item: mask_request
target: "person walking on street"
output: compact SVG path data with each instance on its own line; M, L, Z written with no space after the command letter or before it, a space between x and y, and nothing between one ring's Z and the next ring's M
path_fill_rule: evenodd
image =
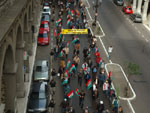
M75 113L75 109L71 106L70 105L68 112L69 113Z
M79 73L78 71L78 83L80 86L81 87L82 86L82 82L83 70L81 68Z
M59 46L57 44L55 48L54 49L54 53L55 51L54 56L54 60L58 60L57 59L59 52Z
M109 95L109 91L108 93L109 89L109 85L107 79L103 85L103 91L108 98Z
M53 80L56 75L57 74L55 68L53 68L51 72L51 73Z
M118 113L123 113L123 109L122 106L119 106L118 111Z
M55 94L55 91L56 83L53 78L50 82L51 90L51 94Z
M97 105L97 109L98 113L103 113L104 109L105 109L104 104L102 100L100 100L100 101Z
M53 98L50 100L49 106L48 104L49 110L50 113L54 113L55 102Z
M79 104L82 109L83 107L83 103L85 96L85 92L83 90L80 92L79 99Z
M83 111L83 113L90 113L88 107L88 105Z
M69 49L69 47L67 45L64 49L66 55L66 59L68 59Z
M113 51L113 47L111 46L110 46L108 48L108 54L110 56L108 56L110 60L112 52Z
M66 109L69 105L69 103L66 98L61 102L60 106L62 107L62 113L66 113L66 110L68 109Z
M75 65L76 69L77 68L80 62L80 59L78 55L76 55L73 59L73 61Z
M114 99L112 103L113 107L113 113L118 113L118 101L117 97L115 98Z

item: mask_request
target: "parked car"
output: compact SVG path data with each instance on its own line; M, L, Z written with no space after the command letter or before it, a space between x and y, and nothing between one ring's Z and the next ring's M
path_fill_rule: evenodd
M49 6L44 6L43 9L43 13L49 13L47 14L51 15L51 11Z
M40 60L36 62L34 68L33 80L36 81L44 81L42 80L47 81L49 80L49 76L48 72L49 68L48 60Z
M44 21L49 23L50 25L50 16L45 14L43 16L42 14L41 22Z
M50 28L49 27L49 23L45 21L41 21L40 30L41 31L47 31L49 34Z
M39 30L38 41L38 45L49 45L49 33L46 31L41 30L40 32Z
M126 14L132 14L133 12L132 8L130 7L132 6L124 6L123 8L123 12Z
M32 89L31 87L31 92L29 96L28 103L28 110L27 108L28 113L46 113L47 111L48 94L47 82L33 82Z
M124 3L123 0L114 0L114 3L119 6L123 6Z
M136 14L131 14L130 17L130 19L134 22L138 23L142 23L142 16L140 14L134 13Z

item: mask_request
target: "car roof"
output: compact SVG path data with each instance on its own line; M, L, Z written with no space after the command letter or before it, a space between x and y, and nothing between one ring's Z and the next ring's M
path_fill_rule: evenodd
M47 82L33 82L32 87L32 92L45 92L46 88Z
M41 24L48 24L48 21L41 21Z
M126 8L131 8L131 6L126 6Z
M44 6L43 9L50 9L50 7L48 6Z
M46 30L39 30L39 34L48 33Z
M47 64L48 60L40 60L36 62L36 66L47 66Z

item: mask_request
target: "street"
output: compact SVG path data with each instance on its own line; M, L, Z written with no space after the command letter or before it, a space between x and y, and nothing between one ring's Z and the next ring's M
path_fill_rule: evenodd
M149 95L150 91L150 82L148 81L150 78L149 74L149 70L150 58L148 53L143 52L144 47L148 44L142 37L136 29L131 24L120 12L114 5L111 0L103 0L103 3L99 9L98 13L99 18L98 19L105 33L105 35L106 36L102 37L103 44L107 47L111 45L115 48L114 49L112 56L112 61L119 64L125 69L124 63L129 62L134 62L140 66L140 70L141 74L140 75L136 75L130 76L130 81L137 95L136 99L132 101L132 104L134 108L136 113L148 113L149 111L149 103L150 99ZM137 25L137 29L141 30L142 29L145 36L149 36L148 32L144 29L142 25ZM90 8L90 13L93 18L93 10L94 9ZM88 0L91 5L93 1Z

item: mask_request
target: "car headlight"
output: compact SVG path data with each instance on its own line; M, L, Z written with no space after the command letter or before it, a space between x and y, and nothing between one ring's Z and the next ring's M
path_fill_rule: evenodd
M34 110L32 109L28 109L29 112L34 112Z

